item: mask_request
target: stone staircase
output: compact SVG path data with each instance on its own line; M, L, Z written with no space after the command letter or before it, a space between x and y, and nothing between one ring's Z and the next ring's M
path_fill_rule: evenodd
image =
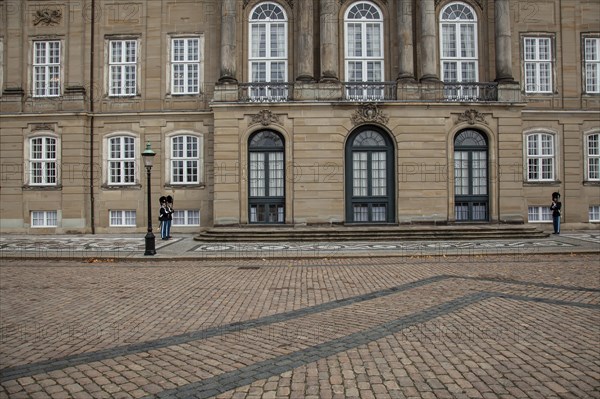
M365 226L350 225L318 226L295 226L291 225L267 226L212 227L194 237L195 241L208 242L319 242L342 241L358 241L453 240L484 240L507 239L526 239L547 238L549 234L535 227L524 225L494 224L483 224L479 225L446 225L442 226L424 225Z

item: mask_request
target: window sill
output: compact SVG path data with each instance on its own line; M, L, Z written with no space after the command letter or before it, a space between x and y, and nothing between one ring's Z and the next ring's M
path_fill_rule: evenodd
M62 186L61 184L53 185L31 185L27 184L22 186L23 191L60 191L62 190Z
M105 99L110 101L127 100L141 100L141 95L137 94L133 95L112 95L105 97Z
M205 94L201 92L199 93L189 93L173 94L169 94L171 93L166 94L166 98L171 99L181 99L183 100L196 98L201 96Z
M523 184L524 187L528 187L547 186L554 186L559 187L562 183L562 182L558 180L553 180L555 181L524 181Z
M162 187L166 188L181 189L205 189L205 185L204 183L190 184L177 184L167 183Z
M107 190L139 190L142 188L141 184L125 185L111 185L103 184L100 189Z
M595 187L600 186L600 181L583 181L583 185L586 186L590 186Z

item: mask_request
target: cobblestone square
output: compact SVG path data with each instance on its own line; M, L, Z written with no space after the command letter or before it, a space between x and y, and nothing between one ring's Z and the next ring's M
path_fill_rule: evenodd
M499 398L600 398L600 259L598 253L548 254L519 252L515 255L417 256L366 258L332 258L185 260L143 262L124 259L109 261L3 259L0 268L0 398Z

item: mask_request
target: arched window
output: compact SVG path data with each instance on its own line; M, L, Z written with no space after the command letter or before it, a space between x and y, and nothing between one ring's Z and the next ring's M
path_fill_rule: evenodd
M288 21L284 9L275 3L268 2L257 5L251 12L249 22L249 80L253 83L286 83L288 74L287 67L287 39ZM284 96L287 97L287 91L283 85L273 87L268 85L260 86L256 85L250 93L251 97L256 100L277 100Z
M266 129L251 136L249 142L249 223L285 223L285 183L284 146L283 138L277 133Z
M478 56L477 33L477 16L473 9L466 4L457 2L449 4L442 9L440 17L440 30L441 52L440 59L441 63L442 79L445 83L460 82L478 82ZM457 86L446 91L446 96L458 98L476 98L476 89Z
M454 163L455 220L465 222L480 222L489 220L488 168L488 147L486 138L480 132L468 129L461 132L454 139Z
M395 221L394 150L390 137L375 127L365 127L359 129L350 136L346 148L346 221L352 223L389 223Z
M353 85L349 84L346 92L347 98L360 100L371 99L382 99L384 88L380 85L373 85L368 83L384 81L384 68L383 17L381 12L374 4L367 2L359 2L352 5L346 12L344 25L345 31L345 73L347 82L370 82Z

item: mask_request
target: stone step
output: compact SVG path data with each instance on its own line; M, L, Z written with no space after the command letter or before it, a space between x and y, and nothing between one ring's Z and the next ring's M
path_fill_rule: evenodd
M313 242L318 241L388 241L411 240L482 240L505 239L526 239L545 238L550 235L535 227L527 226L501 225L424 226L378 226L348 226L318 227L300 226L281 226L217 227L208 229L194 237L195 241L210 242L247 242L266 241L270 242L303 241Z

